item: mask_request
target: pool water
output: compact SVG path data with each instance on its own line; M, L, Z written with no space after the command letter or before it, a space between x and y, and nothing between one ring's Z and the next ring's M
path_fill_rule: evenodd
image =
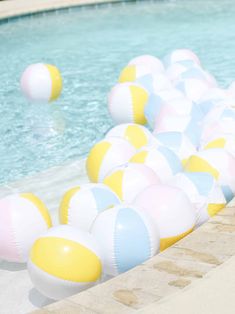
M112 123L107 111L106 98L109 90L116 81L120 71L131 58L146 53L162 57L171 50L184 47L192 49L198 54L206 68L211 71L223 86L227 86L235 77L235 22L235 8L233 0L196 0L174 1L141 1L81 8L24 18L0 25L0 183L6 183L68 161L84 157L95 142L101 139ZM62 73L64 84L63 94L59 100L51 105L32 105L25 100L19 91L19 79L26 66L38 62L52 63L58 66Z

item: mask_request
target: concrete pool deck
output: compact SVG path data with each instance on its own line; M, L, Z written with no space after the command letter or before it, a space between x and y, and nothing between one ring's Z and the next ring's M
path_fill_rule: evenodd
M35 0L31 1L25 0L9 0L7 1L0 2L0 19L5 19L25 15L42 12L50 11L59 9L63 8L67 8L84 5L95 4L107 3L114 2L121 2L117 0L48 0L44 1L40 0Z

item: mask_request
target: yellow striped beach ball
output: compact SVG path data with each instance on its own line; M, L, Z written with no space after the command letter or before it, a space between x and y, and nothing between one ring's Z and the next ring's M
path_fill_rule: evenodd
M125 139L137 149L147 145L151 145L154 142L156 142L155 138L149 130L145 127L137 124L131 123L127 123L125 124L121 124L114 127L110 130L108 132L105 137L107 138L112 137L119 137Z
M114 137L110 137L103 140L94 145L90 151L86 163L86 167L88 176L91 182L102 182L104 178L112 169L116 167L124 164L128 162L131 157L135 154L136 150L129 142L123 139Z
M0 200L0 258L8 261L25 263L28 259L30 249L36 239L49 228L52 226L50 215L46 207L42 201L32 193L25 193L21 194L17 194L8 196Z
M38 291L49 298L57 300L70 296L92 286L100 279L102 271L102 267L99 247L96 241L92 235L88 233L67 225L63 225L52 228L46 233L38 238L35 242L31 250L28 265L28 270L31 280Z
M126 123L136 123L140 124L145 125L147 121L146 121L144 113L144 109L149 97L147 90L140 85L135 83L121 83L115 85L112 89L109 95L108 100L108 108L112 118L117 124Z
M158 146L144 147L137 152L130 160L131 163L143 164L147 166L153 170L156 175L160 178L161 182L165 182L169 180L174 175L182 170L182 166L180 160L174 152L166 147L159 145Z
M23 93L28 100L32 102L50 102L56 100L60 96L62 89L62 78L60 72L56 66L48 64L38 63L37 64L33 64L27 67L23 73L21 77L20 85Z
M114 169L110 174L106 176L103 182L117 194L121 200L130 204L140 192L149 186L155 184L161 183L158 177L152 169L143 164L133 163L129 163L124 166L121 166Z
M156 224L159 230L160 236L160 252L181 239L192 231L195 226L195 210L192 204L184 192L177 188L162 184L160 185L153 185L147 188L138 195L134 202L138 209L149 215Z
M133 82L146 75L155 73L154 72L150 67L143 64L129 64L131 65L127 65L121 72L118 82L121 83L129 82Z
M74 187L66 192L61 202L59 213L60 223L63 224L68 224L72 226L77 227L85 231L90 231L90 229L97 216L99 213L120 203L118 196L110 189L106 185L99 183L90 183Z
M225 196L227 202L229 202L233 197L235 193L235 158L223 148L211 148L204 150L200 151L190 157L185 165L185 171L192 172L208 172L217 180L220 185Z

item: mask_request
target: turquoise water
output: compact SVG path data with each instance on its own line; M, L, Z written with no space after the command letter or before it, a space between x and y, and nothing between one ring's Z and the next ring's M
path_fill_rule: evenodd
M235 22L235 6L233 0L194 0L174 1L146 1L84 8L31 17L0 25L0 183L8 182L50 167L85 156L91 146L113 125L108 115L106 104L106 96L110 88L115 82L122 67L132 58L138 55L147 53L162 57L171 50L184 47L192 49L198 54L206 68L212 72L224 87L235 78ZM19 89L19 80L22 72L28 64L42 62L55 64L60 68L64 81L64 89L61 98L51 106L30 105L22 96Z

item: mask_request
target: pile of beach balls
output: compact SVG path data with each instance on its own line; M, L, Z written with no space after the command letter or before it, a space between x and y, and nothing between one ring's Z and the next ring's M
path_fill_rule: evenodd
M223 208L235 196L235 110L232 106L235 102L235 82L225 89L219 87L215 78L203 68L198 57L190 50L183 49L174 51L165 57L163 61L153 56L146 55L135 58L121 71L118 82L109 93L108 106L112 118L117 125L107 132L104 139L94 145L88 155L86 163L87 173L91 183L73 187L63 195L59 209L60 226L52 227L50 215L45 205L34 195L30 193L10 196L0 200L0 258L15 262L27 262L30 278L37 289L46 296L53 299L61 299L86 289L110 276L115 276L139 265L184 237L201 225Z

